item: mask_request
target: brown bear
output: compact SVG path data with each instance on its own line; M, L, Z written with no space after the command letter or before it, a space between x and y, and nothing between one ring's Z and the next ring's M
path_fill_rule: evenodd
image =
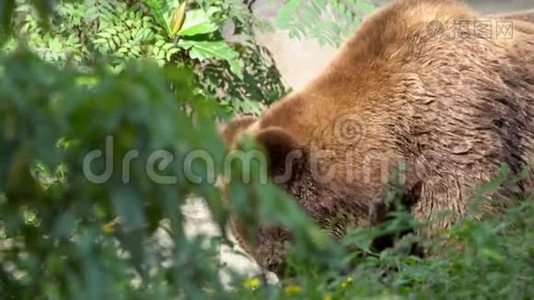
M482 203L481 213L500 211L506 204L504 199L519 199L532 189L531 175L534 164L534 25L512 15L505 18L482 16L455 0L400 0L392 3L368 18L342 48L327 68L305 88L291 93L273 105L258 118L248 117L238 119L227 126L223 133L224 140L233 148L244 134L253 137L262 145L269 160L269 172L274 181L294 197L300 207L322 226L336 225L332 231L334 238L341 238L348 227L368 226L381 221L384 195L391 187L391 174L401 169L406 204L414 218L426 224L424 233L431 234L449 226L468 211L476 188L500 174L502 166L507 166L510 175L522 176L521 181L505 185ZM236 231L239 243L266 269L280 274L289 237L283 229L261 230L255 242L243 238L237 225ZM443 218L442 211L450 213Z

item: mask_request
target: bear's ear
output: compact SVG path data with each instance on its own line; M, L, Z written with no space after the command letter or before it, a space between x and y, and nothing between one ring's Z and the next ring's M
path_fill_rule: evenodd
M228 124L224 126L221 132L223 139L227 146L231 146L234 140L239 133L244 130L257 121L257 118L253 116L243 116L235 119Z
M276 183L285 183L291 179L295 170L295 163L299 161L303 158L303 152L293 137L283 129L278 127L271 127L261 131L255 136L256 140L263 148L268 160L268 170L270 175Z

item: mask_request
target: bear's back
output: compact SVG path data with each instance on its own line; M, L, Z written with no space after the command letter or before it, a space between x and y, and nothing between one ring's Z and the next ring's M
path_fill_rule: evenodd
M396 1L365 21L356 34L346 42L338 55L324 72L304 89L293 93L271 107L250 130L251 135L268 127L281 127L299 143L318 155L331 151L321 162L336 173L330 178L330 188L338 187L349 196L357 190L364 202L379 194L393 164L403 160L409 166L407 182L409 189L419 184L428 190L439 189L442 195L423 200L415 210L428 217L433 213L431 207L451 210L459 215L466 212L472 194L468 191L498 175L501 164L505 163L511 168L512 174L519 174L524 166L532 166L534 131L533 103L534 87L534 25L517 21L512 23L479 15L457 1L417 0ZM351 169L353 181L346 183L347 169Z

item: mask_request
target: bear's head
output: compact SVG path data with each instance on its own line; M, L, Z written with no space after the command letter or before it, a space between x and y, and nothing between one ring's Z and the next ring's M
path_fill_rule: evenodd
M299 207L334 239L342 239L347 229L353 227L365 227L385 221L392 209L397 209L385 203L382 193L375 194L374 185L380 186L380 182L367 183L346 179L342 173L335 173L324 172L333 161L321 157L321 151L310 145L300 145L287 128L266 125L254 117L243 117L234 120L223 129L222 135L231 152L240 150L240 143L246 136L255 140L265 158L268 179L294 198ZM260 225L257 234L251 239L246 225L237 218L231 220L231 229L241 247L258 262L260 266L279 275L284 275L285 267L285 259L291 243L291 234L284 228ZM372 244L376 251L392 246L393 236L376 237ZM402 205L408 205L415 200L408 197L402 200Z
M306 211L310 211L306 207L302 207L304 203L313 203L316 196L317 184L309 169L309 154L305 147L299 145L293 137L283 128L277 127L258 128L257 120L253 117L241 117L228 124L221 133L230 151L239 151L239 143L247 136L253 139L260 149L260 153L264 155L265 168L269 180L296 199L298 205ZM232 218L231 223L231 229L240 246L257 261L260 266L279 275L284 271L285 257L291 241L291 235L288 231L276 226L268 226L260 224L259 230L254 238L249 238L244 224L237 218Z

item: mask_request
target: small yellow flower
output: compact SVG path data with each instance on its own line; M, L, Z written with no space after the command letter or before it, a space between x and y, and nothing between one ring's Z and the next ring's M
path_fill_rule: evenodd
M323 300L333 300L333 296L330 294L326 294L323 296Z
M347 277L341 284L341 288L345 289L352 284L353 280L352 277Z
M102 231L106 234L110 234L114 233L114 223L112 222L108 223L107 223L103 225L102 226Z
M261 286L261 282L260 279L256 278L250 278L244 281L244 287L251 290L254 290L260 287Z
M289 284L283 290L286 295L293 296L300 294L302 292L302 288L298 285L294 284Z

